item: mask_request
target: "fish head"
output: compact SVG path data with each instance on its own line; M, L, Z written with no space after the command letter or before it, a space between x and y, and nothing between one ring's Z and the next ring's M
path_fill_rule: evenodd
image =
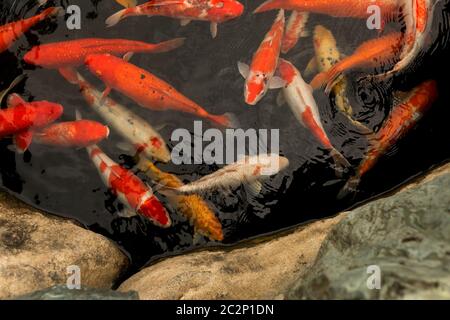
M295 67L292 63L288 61L283 59L279 59L278 69L278 73L281 78L286 82L286 85L290 85L299 74L298 70Z
M77 125L77 132L81 141L85 141L87 145L97 144L99 142L109 137L110 131L108 127L96 121L86 120L78 120L75 122ZM85 145L80 145L83 146Z
M245 102L250 105L256 105L263 97L267 93L268 87L268 76L262 72L258 71L251 71L247 79L245 87Z
M142 146L137 146L136 150L137 150L138 154L142 152L147 154L150 158L154 158L165 163L169 162L171 160L171 156L166 144L162 138L156 137L151 137L149 142Z
M147 197L144 201L139 208L139 213L149 219L155 224L163 228L167 228L171 226L171 221L170 217L168 213L160 201L153 195Z
M41 101L37 102L33 102L32 104L36 109L36 113L35 126L40 127L52 123L61 117L63 113L63 106L59 104L54 103L45 101Z
M242 15L244 11L244 7L239 1L233 0L209 0L208 4L209 6L208 15L213 21L218 22L222 22L230 20L238 17Z

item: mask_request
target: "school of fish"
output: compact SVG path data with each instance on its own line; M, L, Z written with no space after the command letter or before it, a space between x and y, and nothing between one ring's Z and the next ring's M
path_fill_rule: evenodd
M109 96L113 90L125 96L143 108L155 111L169 111L188 114L208 121L219 128L235 128L240 125L232 113L213 114L154 73L131 62L134 54L168 54L184 45L186 38L175 38L157 43L150 43L126 39L82 38L75 40L41 43L24 54L23 61L30 66L57 71L66 81L77 89L90 109L102 119L103 123L82 118L82 107L67 108L57 103L44 100L28 101L16 93L10 93L26 77L20 74L0 95L0 103L6 98L6 108L0 110L0 138L11 137L15 152L24 153L37 143L52 148L85 148L88 156L104 184L117 198L124 208L117 214L123 218L141 216L160 228L169 228L172 224L171 212L167 210L159 195L165 197L177 213L185 217L194 229L194 233L204 236L213 241L223 241L225 236L221 221L211 206L202 196L218 190L226 194L243 185L249 197L257 197L264 192L264 182L289 167L289 159L279 154L247 155L198 180L185 183L180 178L159 168L157 162L166 163L171 161L170 151L157 126L115 101ZM269 90L278 90L277 105L283 110L286 105L291 109L294 125L301 125L329 155L337 175L345 184L336 198L340 199L357 192L360 181L376 164L383 155L413 128L438 98L438 83L430 78L407 92L398 92L391 111L377 132L356 118L347 92L351 80L345 75L354 70L365 70L369 77L383 81L409 70L424 51L431 32L435 8L439 0L268 0L260 4L252 14L257 14L277 10L275 18L265 34L260 34L260 44L247 63L238 61L236 73L243 77L243 100L247 106L255 106L267 97ZM177 19L183 27L191 21L209 22L212 38L218 38L218 25L238 18L244 14L244 5L236 0L153 0L140 4L135 0L116 0L123 8L105 20L107 27L120 27L120 22L131 17L154 16ZM322 14L338 18L352 18L361 20L369 18L368 6L377 5L382 11L382 26L391 23L404 23L405 28L364 41L353 52L344 55L332 31L321 25L310 26L314 14ZM343 179L352 166L341 151L322 121L321 112L323 107L316 102L316 94L319 89L332 96L332 106L368 139L369 147L364 158L347 181ZM11 50L17 40L40 22L58 17L64 10L58 7L47 7L34 16L0 26L0 53ZM134 172L120 165L105 153L100 145L110 137L110 128L124 140L117 147L135 156L136 166L154 184L153 189ZM310 61L303 73L295 63L282 56L299 50L311 34L314 51ZM104 84L102 90L88 81L82 72L87 70ZM73 115L74 121L58 121L64 113ZM40 6L46 6L46 1L39 1ZM286 23L287 11L291 12ZM308 84L304 79L312 77Z

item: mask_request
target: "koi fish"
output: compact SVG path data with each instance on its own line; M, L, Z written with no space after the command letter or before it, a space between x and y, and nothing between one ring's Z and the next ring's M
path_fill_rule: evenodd
M102 55L89 55L86 60L85 63L90 71L104 82L108 88L103 96L106 96L110 89L115 89L133 100L141 106L156 111L163 111L171 109L192 114L196 116L201 117L221 126L228 127L232 127L236 126L235 120L231 114L219 115L212 115L197 104L186 97L169 84L153 75L149 72L140 68L121 59L108 54Z
M131 8L136 6L137 5L137 1L135 0L114 0L121 5L126 8Z
M274 77L281 49L281 48L285 25L284 10L280 10L270 30L266 35L263 41L254 55L250 66L247 65L241 62L238 63L238 68L241 75L246 79L244 96L245 94L245 102L250 105L255 105L262 99L269 89L276 89L282 87L284 84L279 77Z
M50 69L57 69L67 67L77 67L83 64L87 56L91 54L96 54L109 53L114 55L121 56L129 52L152 53L161 53L170 51L182 46L185 40L184 38L178 38L157 44L153 44L137 41L118 39L109 39L87 38L83 39L46 44L33 47L23 58L26 63Z
M320 25L316 25L314 32L313 40L315 51L315 57L313 57L314 61L317 66L319 72L327 72L340 61L341 55L337 46L336 41L331 31ZM347 93L348 82L345 78L341 78L335 85L332 90L334 97L334 101L337 108L350 122L366 134L372 134L373 132L363 124L353 118L353 109L349 101L346 93Z
M31 28L38 23L52 16L58 15L61 12L62 8L58 7L52 7L45 10L39 14L30 18L6 24L0 27L0 53L5 51L9 49L12 45L18 39Z
M309 129L315 138L321 143L323 147L330 151L336 165L337 173L343 169L350 166L349 162L346 159L332 144L321 122L319 110L315 100L313 96L313 92L311 88L303 79L300 73L293 64L283 59L280 59L278 70L282 79L286 82L286 86L283 88L282 93L286 101L297 119L305 128Z
M234 19L242 15L244 7L239 1L235 0L154 0L135 7L124 9L109 17L106 21L108 27L114 26L120 21L131 16L162 16L180 19L182 27L186 25L192 20L208 21L212 23L210 28L213 39L217 36L217 28L218 24Z
M331 0L268 0L255 9L254 13L260 13L272 10L282 9L321 14L323 14L335 17L344 17L366 19L372 14L367 10L371 5L375 5L379 7L383 15L383 20L388 21L392 20L398 11L399 10L398 1L396 0L341 0L337 1Z
M60 118L63 112L63 107L59 104L46 101L26 102L18 94L12 94L8 96L7 102L8 108L0 110L0 137L12 135L18 152L25 152L31 143L33 135L31 131L32 129L41 128L46 126Z
M220 189L230 189L235 188L243 184L248 192L252 195L259 195L263 186L262 181L278 173L288 167L290 161L286 158L275 154L265 154L267 155L246 156L234 163L226 166L212 174L205 176L194 182L178 187L170 189L179 194L189 194L200 193Z
M187 218L194 227L195 232L205 236L214 241L221 241L224 239L222 227L221 223L205 201L199 195L168 195L168 200L176 209L179 212ZM174 175L160 170L151 162L145 159L141 159L138 166L140 170L144 172L156 183L165 187L172 188L178 188L184 185L180 179Z
M305 27L308 21L309 17L309 13L305 12L293 11L291 14L287 24L286 29L282 43L282 50L281 48L282 53L287 54L291 49L295 47L301 37L306 37L310 34L306 31Z
M52 146L72 148L72 147L81 148L96 144L105 139L109 136L109 128L95 121L85 120L77 120L79 121L64 122L51 125L35 132L34 133L34 141L37 143Z
M424 82L416 87L402 99L402 102L395 106L381 128L376 134L375 138L371 141L371 145L364 159L356 171L356 175L350 179L338 195L339 200L343 198L348 194L355 192L358 185L362 177L375 166L379 159L399 140L403 137L418 123L425 113L437 99L438 95L437 84L435 80L429 80Z
M383 68L385 65L393 63L398 59L402 46L402 40L403 36L401 32L395 32L376 39L369 40L360 45L351 56L346 57L339 62L335 64L332 68L325 72L319 74L312 80L311 85L313 89L316 89L325 85L326 85L326 93L330 93L331 90L337 78L338 78L344 73L357 68Z
M430 34L433 21L435 7L440 0L434 2L430 0L404 0L404 7L408 9L405 15L406 21L405 43L401 52L400 59L394 67L388 72L374 76L374 78L380 78L385 79L395 74L408 68L416 59L424 48L426 39ZM412 17L412 19L408 19L408 17Z
M140 117L124 106L107 97L102 99L102 93L94 88L89 82L73 69L68 68L66 69L60 69L61 74L72 84L78 85L83 96L89 105L94 111L132 146L137 153L166 163L170 161L171 157L170 153L164 140L158 132L145 120Z
M167 228L171 226L171 220L169 215L164 207L157 197L153 193L152 189L145 184L135 175L130 171L122 167L109 158L98 146L94 145L86 148L91 159L95 165L105 185L117 196L119 200L127 208L118 214L119 216L129 218L139 214L149 219L154 224L163 228Z

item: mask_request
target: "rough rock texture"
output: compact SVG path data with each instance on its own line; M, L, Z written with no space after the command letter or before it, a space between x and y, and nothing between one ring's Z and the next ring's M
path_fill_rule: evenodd
M83 288L79 290L72 290L67 288L67 286L63 286L59 285L43 290L37 291L28 295L22 296L15 299L18 300L138 300L139 298L137 292L124 292L124 293L111 290L105 290Z
M450 163L435 171L424 180L409 186L395 195L372 202L353 211L335 227L324 242L315 265L303 276L299 279L287 295L291 299L444 299L450 299ZM381 282L380 290L369 290L367 284L368 278L373 274L368 274L367 267L373 265L380 266ZM372 277L368 283L375 284Z
M342 217L316 222L273 240L269 240L243 248L237 248L230 251L204 251L167 259L144 269L120 285L119 291L138 291L140 299L270 299L283 298L279 293L285 291L314 261L321 244L327 233Z
M81 286L101 288L110 288L120 273L128 264L128 260L125 256L113 243L102 236L84 229L67 220L48 216L16 200L12 197L4 193L0 193L0 299L9 298L25 294L59 284L66 284L69 274L66 268L72 265L80 266L81 272Z

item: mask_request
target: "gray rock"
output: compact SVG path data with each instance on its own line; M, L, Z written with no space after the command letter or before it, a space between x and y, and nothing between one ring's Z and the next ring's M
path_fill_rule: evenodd
M81 273L81 286L109 289L120 274L128 265L128 259L113 243L104 237L80 227L70 221L50 216L21 203L11 196L0 192L0 299L10 298L50 287L57 284L66 285L69 275L67 268L71 266L79 266Z
M392 196L375 201L354 210L331 231L321 248L317 261L311 269L297 280L295 285L288 292L287 296L292 299L450 299L450 164L440 168L425 179L410 186ZM368 279L374 274L368 274L368 266L379 266L381 273L381 283L380 290L370 290L367 285ZM376 284L372 276L368 284Z
M315 222L284 235L277 235L277 239L270 239L260 240L256 243L247 244L243 247L227 250L203 251L166 259L144 269L127 280L119 287L119 291L138 291L140 299L267 299L282 299L282 295L297 277L303 273L314 261L321 244L327 233L342 217Z
M43 290L37 291L28 295L22 296L15 299L18 300L139 300L138 294L135 292L119 292L111 290L106 290L83 288L79 290L75 289L68 289L67 286L63 286L59 285Z

